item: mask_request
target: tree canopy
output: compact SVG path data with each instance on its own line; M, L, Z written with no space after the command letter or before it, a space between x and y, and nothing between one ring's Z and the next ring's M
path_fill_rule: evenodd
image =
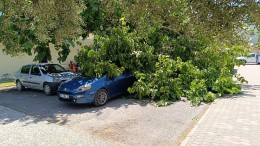
M35 59L40 61L46 54L50 55L50 51L47 45L52 42L60 52L60 61L64 60L69 53L69 45L74 44L78 37L87 37L89 33L95 34L94 45L84 47L75 59L82 64L82 73L92 77L98 77L107 72L110 76L119 75L126 70L134 75L137 81L127 90L138 98L151 98L159 101L157 105L166 105L172 101L180 99L184 95L196 105L203 101L209 102L224 94L233 94L241 92L241 86L237 83L246 81L241 77L236 75L238 82L233 81L234 66L242 64L235 57L247 53L248 41L245 36L250 31L249 26L253 25L259 28L260 24L260 2L253 0L210 0L206 1L186 0L62 0L2 0L0 4L0 41L5 47L4 51L8 54L31 53L33 51L39 54Z
M68 45L71 41L77 38L82 34L82 27L81 29L82 20L80 14L85 6L81 3L77 1L65 0L62 1L58 0L4 0L0 2L1 7L0 8L1 13L0 20L0 41L5 47L4 51L8 54L15 55L22 53L26 53L30 55L34 52L37 54L35 60L41 61L43 57L47 55L49 60L51 59L49 45L49 43L53 43L56 47L56 49L61 51L65 56L69 53ZM61 60L65 60L63 59L61 54Z

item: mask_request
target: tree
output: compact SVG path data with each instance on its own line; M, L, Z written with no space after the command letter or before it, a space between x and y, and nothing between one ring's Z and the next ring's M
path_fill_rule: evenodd
M4 51L8 54L15 55L22 53L26 53L31 55L33 51L36 55L35 60L42 61L46 56L48 60L51 60L49 45L49 43L55 44L55 48L61 52L59 60L61 61L65 60L70 51L69 49L69 45L72 41L80 36L82 32L81 23L82 25L82 20L79 14L83 11L84 6L81 1L71 0L62 0L64 1L56 0L45 0L41 1L35 0L4 0L0 2L0 13L1 11L0 20L0 41L5 47Z
M184 96L191 100L194 105L200 104L202 101L209 102L224 94L235 94L241 92L241 86L232 80L235 65L242 64L235 59L238 55L246 54L247 41L240 32L246 27L253 24L259 28L259 2L255 1L240 1L238 2L225 0L221 1L203 1L177 0L173 1L163 0L141 0L133 1L130 0L126 1L101 1L106 4L101 5L105 18L108 23L103 24L103 30L98 29L94 31L95 35L94 45L89 47L85 47L79 55L77 59L82 63L83 73L89 76L98 77L107 72L111 76L118 75L126 70L134 74L137 80L132 87L128 89L130 93L134 93L137 98L151 98L155 100L159 100L158 105L166 105L173 101L177 100ZM245 81L243 77L236 76L241 83Z

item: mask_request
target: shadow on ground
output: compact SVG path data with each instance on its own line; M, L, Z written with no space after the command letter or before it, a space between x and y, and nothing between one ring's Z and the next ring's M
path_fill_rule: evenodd
M0 90L0 105L8 108L23 113L21 117L15 118L9 115L4 115L0 116L0 124L5 125L11 124L14 122L20 122L24 123L24 126L31 124L35 124L46 121L70 128L83 134L88 133L102 139L117 142L128 145L170 145L176 142L181 136L198 118L205 110L208 106L207 104L203 104L200 106L191 106L189 101L183 100L176 102L172 105L158 108L154 106L154 103L143 101L139 101L131 99L116 98L109 100L105 106L101 107L94 107L91 105L77 105L60 102L56 96L45 96L42 91L32 90L28 90L20 93L13 88Z
M42 93L42 91L34 90L27 90L23 92L16 91L16 88L10 88L8 89L4 89L0 90L0 105L13 109L20 112L31 116L36 117L34 122L38 122L44 120L46 120L54 123L58 123L62 125L67 123L66 117L75 114L89 113L93 113L97 115L97 116L101 115L103 111L107 109L114 110L121 108L128 108L128 106L133 105L143 106L147 106L148 102L142 102L131 99L123 99L119 97L114 98L109 100L105 106L99 107L95 107L91 105L82 104L82 105L75 104L71 104L60 102L56 96L47 96ZM14 121L5 119L4 122L1 118L2 124L6 123L7 124Z
M260 85L243 85L243 90L260 90Z
M230 99L245 98L256 98L256 95L253 93L251 92L255 90L260 90L260 85L243 85L242 90L243 91L239 94L233 95L225 95L222 97L219 98L224 99Z

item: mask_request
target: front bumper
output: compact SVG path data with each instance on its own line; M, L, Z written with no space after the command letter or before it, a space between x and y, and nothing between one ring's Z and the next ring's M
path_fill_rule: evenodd
M67 92L58 91L58 96L60 101L69 103L84 104L89 104L93 103L94 99L94 94L84 93L79 94L78 92L78 94L74 94Z

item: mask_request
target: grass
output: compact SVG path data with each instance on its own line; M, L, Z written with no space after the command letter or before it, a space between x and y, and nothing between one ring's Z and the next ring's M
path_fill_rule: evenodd
M15 83L13 82L3 82L5 83L0 83L0 88L5 87L15 86Z

